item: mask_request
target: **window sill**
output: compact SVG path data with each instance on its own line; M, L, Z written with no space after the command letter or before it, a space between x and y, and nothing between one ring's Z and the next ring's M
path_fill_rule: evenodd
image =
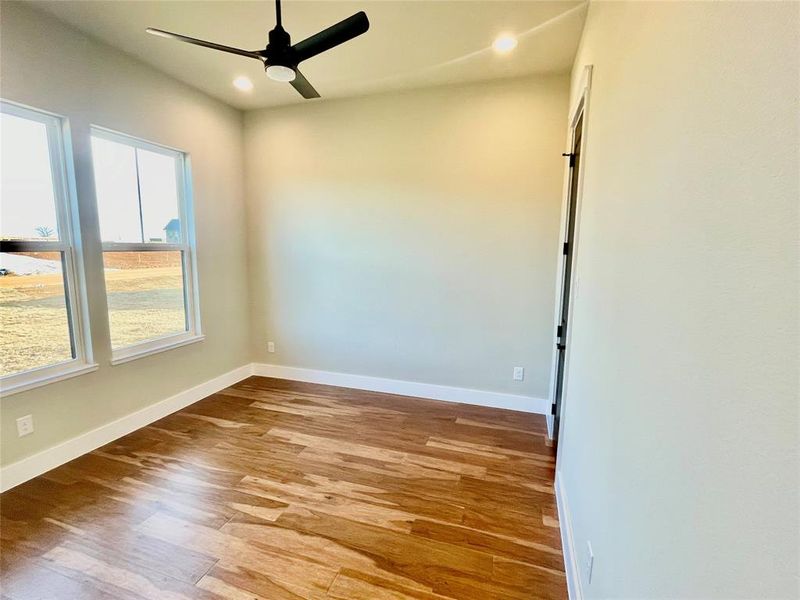
M20 380L10 383L0 383L0 396L4 397L61 381L75 377L98 370L99 365L95 363L78 363L61 369L54 373L38 377L37 379Z
M187 336L181 335L162 339L135 346L122 349L115 352L112 355L111 365L115 366L162 352L203 341L206 337L203 335L195 335Z

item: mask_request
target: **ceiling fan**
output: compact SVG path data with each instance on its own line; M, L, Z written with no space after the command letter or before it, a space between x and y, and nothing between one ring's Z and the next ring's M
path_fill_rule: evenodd
M361 11L296 44L291 45L290 36L282 27L280 0L276 0L276 27L269 32L267 47L262 50L248 51L149 27L146 31L151 34L260 60L264 63L267 76L276 81L289 82L305 99L320 98L319 94L298 69L299 63L348 41L366 32L369 28L369 21L365 13Z

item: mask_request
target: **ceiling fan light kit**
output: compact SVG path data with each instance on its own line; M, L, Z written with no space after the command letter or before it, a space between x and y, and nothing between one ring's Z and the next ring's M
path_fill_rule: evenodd
M290 67L281 65L265 65L266 74L272 80L280 82L290 82L294 80L296 76L296 73L294 69Z
M361 11L342 21L292 46L290 35L282 28L280 0L276 0L276 27L269 32L267 47L262 50L248 51L149 27L146 31L151 34L255 59L262 60L267 75L270 79L281 82L289 82L305 99L320 98L319 94L298 69L298 65L302 62L348 41L366 32L369 28L369 21L365 13Z

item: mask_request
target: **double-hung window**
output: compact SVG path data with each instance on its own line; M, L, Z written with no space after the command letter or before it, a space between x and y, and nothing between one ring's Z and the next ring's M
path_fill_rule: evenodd
M182 152L99 128L92 128L92 154L104 268L113 363L123 362L158 351L169 349L201 339L197 293L192 211L187 156Z
M76 204L72 174L68 170L63 118L0 100L0 388L6 393L19 391L95 369L88 345L88 312L85 305Z

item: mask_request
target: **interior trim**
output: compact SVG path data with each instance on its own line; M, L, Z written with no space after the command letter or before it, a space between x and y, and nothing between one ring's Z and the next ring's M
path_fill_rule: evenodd
M556 471L554 488L559 519L559 523L569 599L574 600L583 600L583 595L579 569L569 507L566 494L559 471Z
M0 399L11 395L40 387L96 371L100 368L97 363L80 363L74 359L66 363L51 365L40 369L14 374L4 381L0 379ZM16 382L10 383L9 378Z
M248 364L233 370L127 415L28 457L0 468L0 491L5 491L130 433L236 383L252 375L252 366Z
M352 374L260 363L253 363L253 374L261 376L380 392L438 400L514 410L546 415L549 410L549 399L472 389Z
M563 299L563 257L560 248L565 239L567 229L569 197L571 192L571 168L565 168L561 207L561 212L556 269L554 314L553 321L553 338L554 348L558 338L557 332L561 319L561 310ZM566 398L566 389L572 334L572 315L574 311L577 283L577 250L579 243L580 221L579 217L582 205L583 181L585 169L581 167L578 174L576 213L573 247L573 268L569 304L574 309L567 314L567 347L564 365L561 410L563 418L563 402ZM572 152L572 145L575 128L579 119L583 116L583 133L580 151L585 160L586 155L587 121L593 69L593 65L586 65L582 72L578 88L579 94L569 112L567 141L569 145L567 152ZM551 374L549 397L551 404L555 404L558 353L553 351L551 361ZM546 417L548 436L552 441L554 432L554 417L549 410Z
M112 351L112 357L110 364L114 366L122 364L162 352L204 341L205 335L196 335L189 332L185 332L180 334L158 338L120 349L116 351Z

